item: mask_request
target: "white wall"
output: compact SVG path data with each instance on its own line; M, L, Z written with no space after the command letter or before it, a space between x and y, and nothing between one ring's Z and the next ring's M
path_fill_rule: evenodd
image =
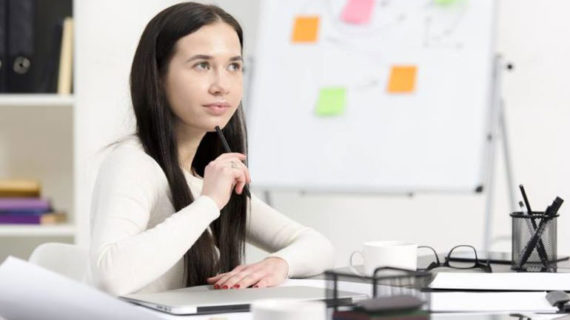
M504 76L503 88L515 178L517 183L524 183L535 208L545 208L557 194L570 201L570 167L567 163L570 153L565 143L570 134L570 93L567 76L570 68L570 42L566 40L570 30L570 21L566 16L570 9L570 2L563 0L500 0L497 47L506 59L515 63L515 70ZM125 123L131 123L127 87L128 71L138 36L151 16L174 1L103 0L99 1L77 1L75 13L77 24L77 68L76 73L77 109L75 113L76 184L77 188L76 210L80 215L82 231L79 237L79 243L87 243L88 202L98 158L93 156L96 150L125 130ZM346 264L350 252L366 239L401 239L432 245L441 250L445 250L456 244L468 243L480 246L482 242L484 197L480 195L419 195L412 198L344 195L301 195L294 193L272 193L274 206L295 219L319 230L331 239L338 249L337 264ZM250 55L254 49L260 0L248 1L225 0L216 2L239 19L244 27L246 35L245 55ZM496 197L493 236L510 236L509 211L501 157L498 157ZM570 203L562 207L559 228L560 251L570 252L570 238L565 231L570 230L570 219L566 217ZM256 250L248 250L250 260L258 259L262 254ZM507 242L496 246L508 246Z

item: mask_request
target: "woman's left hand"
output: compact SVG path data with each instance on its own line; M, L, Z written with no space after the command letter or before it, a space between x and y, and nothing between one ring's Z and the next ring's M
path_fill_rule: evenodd
M208 284L213 284L215 289L235 289L251 287L259 288L276 286L284 282L287 278L289 268L288 264L284 259L276 257L269 257L259 262L247 265L240 265L229 272L220 274L207 279Z

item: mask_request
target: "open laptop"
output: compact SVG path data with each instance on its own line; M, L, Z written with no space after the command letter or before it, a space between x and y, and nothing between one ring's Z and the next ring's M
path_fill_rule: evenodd
M301 300L316 300L325 301L329 306L332 302L332 290L305 286L289 286L266 288L251 288L232 290L215 290L208 286L198 286L157 293L144 293L127 295L120 298L126 301L164 312L177 315L202 314L249 311L251 303L256 300L272 298L283 298ZM339 291L337 305L344 305L356 300L367 298L365 294Z

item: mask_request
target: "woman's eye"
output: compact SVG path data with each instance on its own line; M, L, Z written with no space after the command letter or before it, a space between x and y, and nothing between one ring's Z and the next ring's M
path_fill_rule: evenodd
M210 67L208 62L201 62L195 65L196 70L197 69L200 70L209 70Z
M230 64L228 68L229 68L230 71L237 71L241 70L241 64L237 63L233 63L231 64Z

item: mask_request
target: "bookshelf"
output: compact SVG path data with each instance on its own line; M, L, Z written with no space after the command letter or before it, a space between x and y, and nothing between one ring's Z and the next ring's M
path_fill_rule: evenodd
M43 226L31 225L0 225L0 237L69 237L74 237L76 229L74 225L70 224L64 224L60 225L47 225Z
M51 200L55 209L65 211L68 217L68 222L64 224L40 225L0 224L0 262L9 255L27 259L34 248L41 243L53 241L75 243L77 229L74 214L74 186L73 181L74 157L73 120L75 99L73 95L41 94L0 94L0 178L13 179L32 179L40 181L42 188L41 195Z
M0 94L0 108L3 107L7 108L12 107L72 107L74 102L74 97L71 95L43 94Z

